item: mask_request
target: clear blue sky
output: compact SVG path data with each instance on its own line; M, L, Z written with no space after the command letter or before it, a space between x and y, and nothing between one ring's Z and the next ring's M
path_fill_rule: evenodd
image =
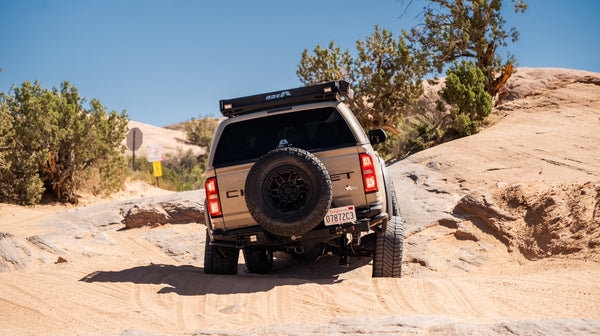
M410 11L401 16L408 1L386 0L271 1L109 0L0 0L0 87L0 91L7 92L13 84L37 80L46 88L57 87L65 80L76 86L83 97L99 99L109 110L125 110L132 120L163 126L209 115L219 116L218 100L299 86L296 69L304 49L312 50L318 44L325 47L332 39L344 49L354 50L356 40L371 34L376 24L397 34L419 23L415 17L422 5L419 0L414 0ZM520 66L533 67L560 67L600 72L600 0L525 0L530 5L525 14L513 14L510 1L505 0L505 17L508 27L516 26L522 38L515 44L510 44L508 50L516 55Z

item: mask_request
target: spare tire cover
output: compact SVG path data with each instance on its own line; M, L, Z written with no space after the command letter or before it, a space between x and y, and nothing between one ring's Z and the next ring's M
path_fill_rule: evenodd
M329 174L322 162L308 151L292 147L285 147L273 150L262 156L251 168L245 183L245 198L247 206L254 220L266 230L276 235L287 236L300 235L309 231L318 225L322 221L330 207L332 199L332 188Z

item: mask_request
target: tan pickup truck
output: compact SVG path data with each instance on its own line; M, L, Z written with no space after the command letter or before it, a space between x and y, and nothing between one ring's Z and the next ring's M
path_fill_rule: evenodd
M228 118L221 122L216 130L208 158L205 189L207 234L204 267L205 273L224 274L236 274L240 249L242 250L248 271L252 273L268 273L273 267L273 251L282 251L303 259L315 260L326 254L340 255L340 265L345 266L349 257L373 257L373 277L399 277L401 272L403 241L403 222L396 203L394 190L384 162L371 146L386 140L385 132L380 129L371 130L367 135L343 100L352 98L350 86L346 81L335 81L322 84L220 101L221 113Z

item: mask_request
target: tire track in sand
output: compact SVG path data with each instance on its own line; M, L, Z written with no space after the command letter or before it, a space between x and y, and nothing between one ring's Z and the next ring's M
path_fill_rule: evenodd
M63 329L71 328L75 327L79 330L98 330L97 326L81 318L76 310L68 310L62 309L66 302L71 303L82 308L90 308L83 302L74 302L65 297L63 293L57 292L52 286L32 288L25 290L20 286L13 283L2 283L3 288L2 295L8 297L1 299L13 306L29 307L28 312L29 320L37 324L43 321L51 322ZM48 283L52 283L51 279Z

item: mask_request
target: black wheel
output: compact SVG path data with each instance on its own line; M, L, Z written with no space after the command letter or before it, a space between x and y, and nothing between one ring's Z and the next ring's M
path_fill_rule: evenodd
M243 251L245 261L248 272L262 274L267 273L271 271L273 266L273 251L269 249L263 248L244 248Z
M239 254L239 249L228 247L212 246L208 243L210 239L207 233L205 248L204 263L204 272L208 274L216 274L233 275L237 273Z
M373 259L373 266L372 277L387 277L400 278L401 273L404 236L403 234L404 224L397 205L396 200L395 193L392 188L392 204L393 210L385 231L380 233L376 233L375 251ZM391 184L389 187L394 188Z
M272 150L261 157L250 170L245 183L245 197L248 208L255 221L266 230L277 235L286 236L301 235L316 227L324 218L331 205L332 193L331 181L327 170L321 161L309 152L301 149L289 147Z

